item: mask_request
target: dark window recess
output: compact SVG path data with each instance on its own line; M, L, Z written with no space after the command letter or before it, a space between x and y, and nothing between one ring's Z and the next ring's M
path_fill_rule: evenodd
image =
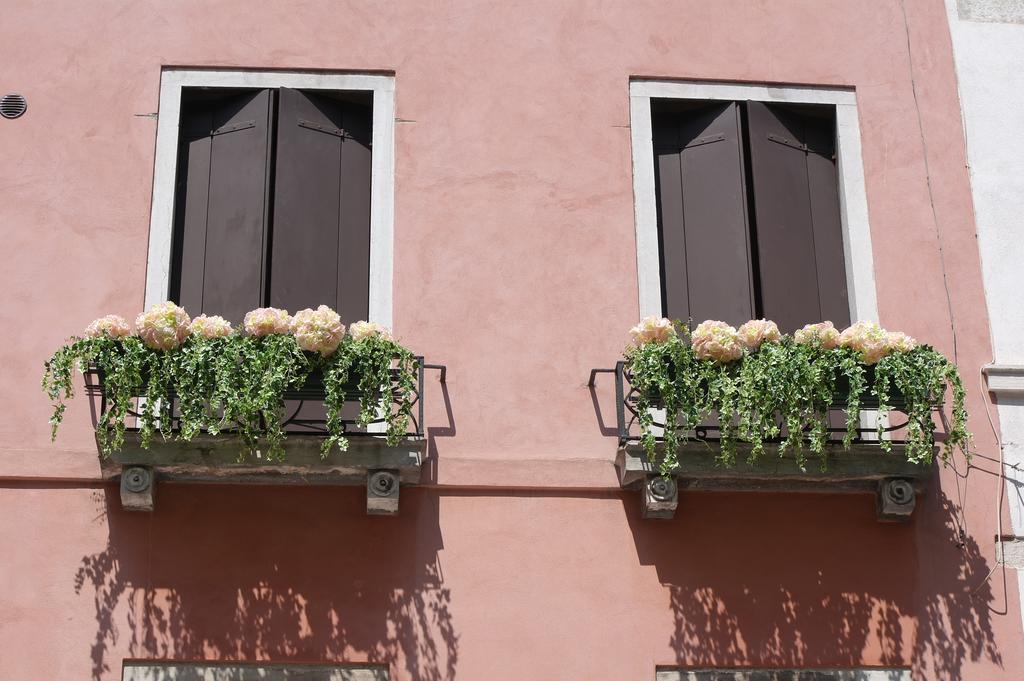
M237 325L252 308L269 305L295 310L325 304L337 310L346 324L368 316L371 149L371 104L368 97L338 93L315 93L282 88L250 91L190 90L183 92L170 297L192 313L220 314Z
M716 318L735 325L759 316L775 320L783 332L791 332L806 324L830 319L840 328L850 322L836 173L834 108L825 106L789 106L751 102L700 102L656 101L651 105L660 247L663 313L668 317L698 322Z

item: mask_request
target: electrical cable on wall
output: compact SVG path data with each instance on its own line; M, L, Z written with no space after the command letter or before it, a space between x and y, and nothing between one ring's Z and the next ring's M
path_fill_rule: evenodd
M927 144L924 132L915 76L912 43L904 0L900 0L906 39L910 79L922 148L926 183L931 210L946 299L952 342L954 363L959 364L956 325L949 285L943 240L935 204L929 165ZM996 540L996 563L979 585L972 592L973 597L989 580L996 569L1002 567L1004 603L1004 611L1008 611L1008 597L1006 591L1006 571L1004 558L1002 512L1007 479L1005 473L1003 445L990 410L988 393L983 370L978 377L987 418L999 451L999 467L997 475ZM957 521L961 547L966 537L966 520L964 512L967 490L966 482L973 465L968 461L966 472L962 475L954 468L957 479L957 491L959 507ZM964 480L964 488L961 495L960 479Z

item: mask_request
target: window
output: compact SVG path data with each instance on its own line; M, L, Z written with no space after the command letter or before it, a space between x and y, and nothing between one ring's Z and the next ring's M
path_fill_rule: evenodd
M663 310L667 317L682 319L720 319L737 325L751 318L767 317L777 321L784 332L791 332L806 323L829 319L841 327L850 323L835 168L833 109L826 106L675 100L652 100L652 119Z
M170 297L194 313L220 314L237 324L248 310L267 305L294 310L323 303L339 311L346 324L366 317L368 308L371 103L369 96L340 93L316 93L288 88L248 90L189 88L182 93Z
M220 314L237 323L249 309L269 305L293 310L325 303L339 311L345 324L362 318L391 326L394 94L392 77L373 75L167 69L162 74L146 299L147 306L166 299L176 300L192 313Z
M691 320L720 319L735 325L759 316L775 320L785 333L826 318L841 327L854 319L877 319L876 306L855 97L851 91L823 89L637 80L630 85L639 289L641 316L658 315Z
M389 672L382 666L325 665L312 665L234 664L210 663L142 662L125 662L122 677L124 681L387 681Z
M911 671L906 669L863 668L861 669L707 669L693 670L659 669L656 674L656 681L911 681Z

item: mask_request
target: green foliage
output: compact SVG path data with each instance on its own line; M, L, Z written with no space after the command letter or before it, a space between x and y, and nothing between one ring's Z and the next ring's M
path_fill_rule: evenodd
M324 455L336 444L342 451L348 447L343 433L340 410L345 401L357 393L360 405L359 424L365 427L382 416L387 424L387 440L390 445L395 445L406 431L411 414L417 382L417 365L411 352L390 339L380 335L373 335L357 340L347 340L323 365L323 375L326 398L328 438L323 443ZM392 379L392 369L397 369L396 376Z
M50 419L51 437L55 438L66 409L66 400L74 396L73 380L76 369L95 366L102 372L108 392L106 408L97 420L97 439L101 450L107 453L122 446L125 429L125 420L134 405L134 397L143 394L144 376L160 363L156 353L146 348L138 338L114 339L105 336L94 338L74 338L59 350L45 363L42 385L44 391L53 403L54 410ZM153 429L153 404L148 404L149 426L144 432L145 437L150 437Z
M658 461L663 475L678 467L678 451L692 429L710 419L716 419L720 429L719 461L726 466L735 465L739 444L750 445L749 461L763 455L766 443L778 441L780 457L791 450L802 468L808 451L820 457L824 469L829 437L828 411L845 410L846 428L842 446L849 448L857 434L863 404L877 404L881 415L896 407L907 415L905 455L910 462L926 464L933 459L935 423L931 412L950 389L952 398L951 421L941 455L945 461L957 447L966 453L970 438L966 428L965 391L955 365L928 345L889 354L872 367L864 364L858 352L845 348L824 349L820 344L797 344L788 335L780 342L763 344L757 351L745 353L738 361L723 363L697 358L683 329L679 336L662 343L648 343L626 350L626 366L636 391L641 443L652 461ZM666 417L659 449L652 410L664 410ZM891 452L891 442L881 437L883 420L879 419L879 446Z
M327 358L301 350L292 335L250 336L236 334L212 339L192 335L176 350L162 351L148 348L137 338L73 338L45 363L42 387L53 404L52 435L55 439L68 399L73 398L75 371L94 367L99 373L107 403L97 422L97 440L104 456L122 448L129 413L138 411L141 446L149 449L156 434L169 439L174 416L178 424L177 437L189 441L201 432L235 434L241 442L241 458L265 446L267 459L282 459L286 436L281 425L285 393L323 377L328 432L322 451L325 458L335 446L344 451L348 445L340 412L346 401L359 399L359 423L363 426L380 419L387 424L387 444L394 446L406 433L415 398L418 367L411 352L387 337L374 335L356 341L347 335L337 351ZM176 398L176 413L172 415L170 394Z

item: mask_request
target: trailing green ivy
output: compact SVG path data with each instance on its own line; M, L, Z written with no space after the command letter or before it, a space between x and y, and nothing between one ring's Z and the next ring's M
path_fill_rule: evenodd
M334 447L344 451L348 445L340 412L346 401L358 399L360 407L358 421L362 427L380 419L387 425L386 440L392 447L405 435L416 396L418 366L411 352L386 335L370 335L357 340L347 335L335 352L328 356L302 350L291 334L272 334L259 337L235 333L220 337L189 336L180 346L171 350L151 349L136 336L73 338L45 363L42 387L54 406L50 422L54 439L70 398L74 395L75 373L92 368L98 372L106 400L104 409L97 419L96 436L102 453L107 456L123 446L129 414L139 412L138 426L142 448L150 448L154 436L190 440L202 432L233 434L241 441L241 458L267 445L263 455L270 459L282 459L286 437L282 424L285 393L302 388L308 380L323 378L328 435L321 450L325 458ZM176 434L170 427L176 420L178 427ZM170 395L175 396L173 413Z
M744 350L740 359L725 362L697 357L685 327L662 342L646 342L630 348L625 352L626 368L636 393L636 407L641 443L651 460L659 463L662 474L668 474L678 466L678 451L693 429L713 418L720 428L719 460L725 466L735 465L739 443L750 446L749 461L757 460L769 442L778 443L780 457L791 450L803 468L807 451L819 456L825 467L829 438L829 410L845 410L847 423L842 446L849 448L857 434L863 404L869 404L883 414L896 407L907 415L904 452L908 461L925 464L933 460L935 425L931 410L944 399L948 387L952 397L950 426L941 455L945 461L957 447L967 453L969 435L966 429L965 391L955 365L931 347L924 345L886 355L873 365L864 364L862 353L845 347L824 348L821 343L798 343L786 335L776 342L765 342L754 350ZM666 414L663 432L656 436L653 412L658 409ZM879 418L879 447L890 452L893 444L882 436L884 421Z
M327 358L323 366L328 435L322 446L324 455L335 445L344 451L347 447L341 416L341 406L357 392L360 407L358 423L364 428L377 419L383 419L387 425L387 442L392 445L396 444L407 430L416 392L418 366L411 352L386 336L374 335L355 340L349 340L341 345L336 353Z

